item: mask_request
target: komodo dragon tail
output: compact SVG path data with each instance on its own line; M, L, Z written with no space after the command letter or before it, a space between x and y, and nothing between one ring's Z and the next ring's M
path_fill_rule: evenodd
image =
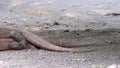
M24 30L22 30L22 33L26 40L30 43L38 47L49 50L53 51L66 52L89 52L94 50L95 49L91 50L77 50L79 49L75 50L77 49L66 48L58 46L55 45L51 43L46 41L42 38L28 31Z

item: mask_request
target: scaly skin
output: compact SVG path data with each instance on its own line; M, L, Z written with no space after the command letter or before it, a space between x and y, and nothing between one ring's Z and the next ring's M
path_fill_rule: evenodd
M64 48L64 47L56 46L57 45L51 44L50 42L48 42L42 38L30 32L26 31L25 30L21 31L23 36L25 37L25 38L29 43L33 44L35 46L39 47L39 48L43 48L43 49L52 50L52 51L61 51L61 52L89 52L94 50L76 50L76 49ZM22 39L20 37L17 38L17 34L16 33L18 33L19 34L19 32L16 31L20 31L20 30L17 29L13 29L14 28L0 27L0 32L1 32L0 35L2 35L2 34L8 37L8 38L13 38L14 37L14 39L16 39L19 42L22 41L23 39L22 40L19 40L19 39ZM61 45L58 43L58 45ZM13 32L11 33L11 31ZM1 33L3 33L1 34ZM2 32L1 31L2 31ZM15 33L15 34L14 34ZM17 39L16 38L17 38Z

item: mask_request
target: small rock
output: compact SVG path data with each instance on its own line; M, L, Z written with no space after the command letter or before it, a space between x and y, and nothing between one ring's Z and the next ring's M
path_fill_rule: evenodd
M5 23L9 23L6 21L2 22Z
M76 33L76 35L81 35L78 33Z
M60 9L60 11L65 11L65 9Z
M87 32L91 30L92 29L85 29L86 32L87 30Z
M57 22L54 22L54 25L61 25Z
M108 24L104 23L103 22L103 26L106 26Z
M113 64L109 66L107 67L109 68L120 68L120 65Z
M13 10L10 10L10 12L13 12Z
M37 24L41 22L36 22Z
M50 27L46 26L45 29L48 29Z
M69 32L69 30L64 30L64 32Z
M112 44L114 43L112 41L108 41L105 43Z

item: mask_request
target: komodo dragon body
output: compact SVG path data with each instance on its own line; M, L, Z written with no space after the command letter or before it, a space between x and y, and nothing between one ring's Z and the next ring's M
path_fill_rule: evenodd
M4 33L8 33L5 35L4 34L5 38L13 38L17 41L21 43L21 41L22 43L24 39L24 43L25 45L27 41L28 42L34 45L35 46L45 49L53 51L67 52L89 52L94 50L95 49L89 50L80 50L68 48L58 46L51 43L36 35L28 31L24 30L13 29L4 27L0 27L0 30L4 32Z

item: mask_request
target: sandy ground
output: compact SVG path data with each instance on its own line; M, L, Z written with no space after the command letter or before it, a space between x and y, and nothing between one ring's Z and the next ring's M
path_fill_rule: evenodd
M84 53L77 53L57 52L53 52L40 49L41 50L31 50L11 51L4 51L0 52L0 68L93 68L98 66L102 68L106 67L107 68L118 65L118 68L120 68L120 42L119 44L120 36L120 26L119 7L119 0L105 0L107 1L101 0L96 0L98 1L92 0L68 0L70 1L64 0L0 0L0 26L16 27L17 28L26 29L38 31L36 34L43 37L47 36L53 39L57 39L62 41L66 41L70 43L82 44L96 42L96 44L92 46L79 47L82 49L97 49L96 51ZM92 31L88 29L97 29L96 31ZM116 13L119 15L113 15L110 13ZM113 30L104 30L106 29L115 29ZM56 34L60 36L56 37Z

